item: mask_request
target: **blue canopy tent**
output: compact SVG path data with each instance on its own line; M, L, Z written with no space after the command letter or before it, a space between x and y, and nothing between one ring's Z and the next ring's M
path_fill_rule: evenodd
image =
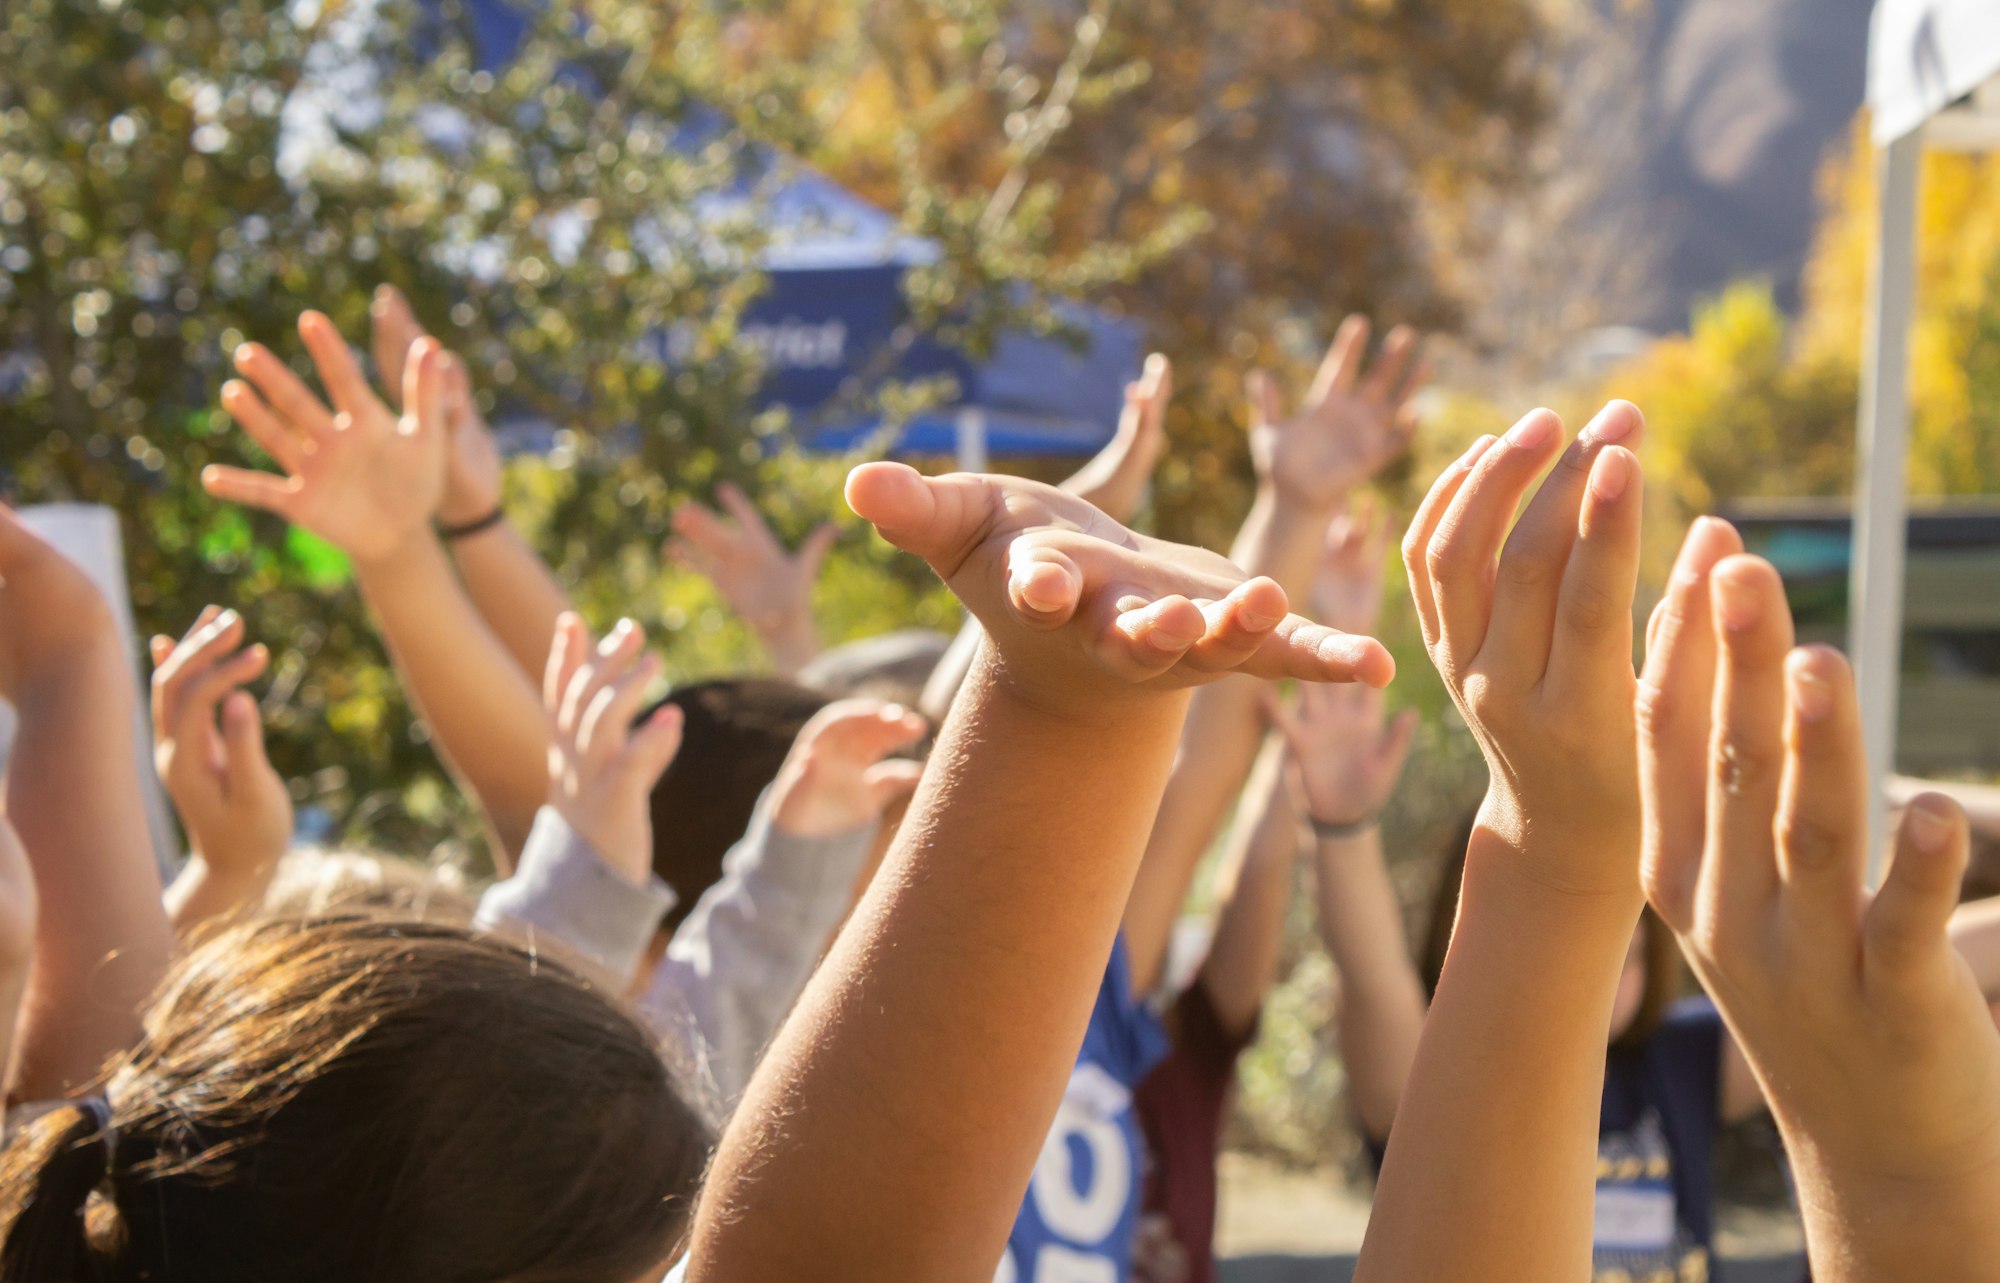
M957 394L902 424L889 448L897 454L954 454L962 468L981 470L994 455L1090 455L1111 440L1122 407L1124 385L1139 375L1143 354L1141 333L1134 323L1077 303L1060 304L1058 317L1083 340L1080 348L1057 338L1014 332L1002 334L984 361L914 330L901 286L909 269L937 261L937 245L905 233L891 216L812 170L767 149L758 152L741 194L725 202L733 212L753 202L770 238L759 264L769 287L743 316L743 333L766 359L765 404L790 410L802 446L841 453L864 445L886 426L879 415L864 409L885 383L951 376ZM464 0L481 64L492 70L506 63L526 35L532 16L508 0Z

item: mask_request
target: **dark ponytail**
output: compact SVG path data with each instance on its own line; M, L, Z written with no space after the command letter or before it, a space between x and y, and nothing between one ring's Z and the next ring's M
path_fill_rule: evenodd
M115 1158L115 1137L110 1112L101 1098L89 1102L65 1104L26 1124L0 1156L0 1283L98 1283L112 1278L122 1232L113 1199L92 1197L107 1191Z

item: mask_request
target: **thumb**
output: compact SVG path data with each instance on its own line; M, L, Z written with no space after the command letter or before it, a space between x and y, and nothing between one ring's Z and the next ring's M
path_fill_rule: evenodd
M812 531L801 546L797 555L799 566L809 580L816 579L821 567L838 537L838 529L831 523L823 523Z
M1251 372L1247 380L1247 392L1250 404L1251 423L1253 427L1275 425L1282 420L1282 410L1275 382L1267 371L1256 369Z
M1378 759L1382 764L1388 779L1392 781L1400 776L1413 743L1414 733L1418 723L1418 715L1414 709L1404 709L1393 718L1385 730L1378 748Z
M239 690L227 696L222 709L222 731L225 771L233 796L258 775L272 770L267 756L262 719L255 699L247 692Z
M899 798L913 792L920 780L924 769L922 763L905 759L890 759L868 768L862 775L874 809L879 813Z
M644 782L649 793L675 759L683 742L684 712L678 704L662 704L640 725L630 732L626 749L627 759L636 778Z

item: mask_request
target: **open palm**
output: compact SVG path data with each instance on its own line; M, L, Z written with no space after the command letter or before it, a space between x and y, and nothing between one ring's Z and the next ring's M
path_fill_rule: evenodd
M1370 328L1364 317L1350 316L1341 326L1306 397L1292 415L1285 416L1273 381L1261 374L1253 380L1251 451L1259 476L1281 495L1315 508L1328 507L1375 476L1406 449L1417 425L1410 402L1427 376L1415 331L1403 326L1391 331L1373 368L1364 371Z
M399 417L370 389L342 338L323 314L308 312L301 317L300 329L336 409L330 409L268 349L251 343L238 350L235 363L246 381L232 381L223 388L223 406L280 467L283 476L220 465L204 470L203 485L215 497L270 511L323 537L361 564L390 556L435 516L444 489L446 441L442 426L445 391L443 352L433 339L421 341L405 368L404 401L411 411Z
M867 464L848 479L848 502L890 541L925 558L982 623L1020 689L1059 705L1074 697L1079 671L1096 671L1098 693L1115 698L1117 689L1186 687L1238 670L1262 676L1387 683L1394 665L1380 643L1313 624L1291 613L1283 590L1270 579L1251 579L1221 555L1131 533L1088 503L1053 487L1016 478L959 474L929 479L900 464Z

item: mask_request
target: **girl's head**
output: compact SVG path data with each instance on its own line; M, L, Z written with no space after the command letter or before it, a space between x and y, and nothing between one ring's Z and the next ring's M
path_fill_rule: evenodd
M1649 907L1644 910L1629 950L1615 1001L1609 1034L1612 1047L1627 1047L1642 1041L1656 1029L1680 990L1680 954L1670 928ZM1476 810L1452 831L1454 836L1444 855L1441 875L1423 942L1422 972L1428 993L1435 993L1456 918L1467 851L1477 819Z
M140 1044L109 1067L107 1120L82 1107L61 1108L28 1127L0 1159L0 1280L303 1280L531 1280L632 1283L670 1260L685 1230L711 1137L676 1089L648 1034L622 1007L550 959L454 927L349 916L250 923L216 935L175 968L149 1012Z

